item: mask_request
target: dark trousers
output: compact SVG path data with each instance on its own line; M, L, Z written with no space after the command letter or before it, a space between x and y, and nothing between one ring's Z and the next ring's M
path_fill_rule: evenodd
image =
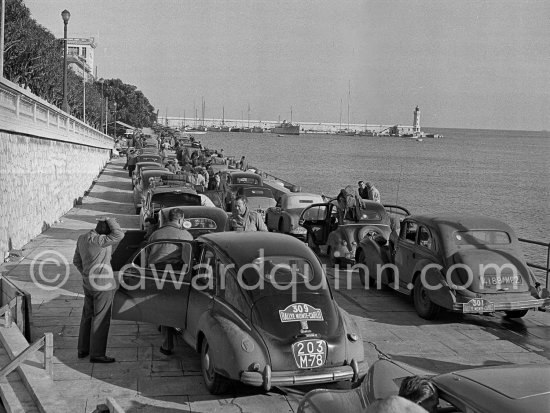
M174 336L175 332L174 328L165 326L161 326L161 332L164 340L163 341L162 348L166 350L172 351L174 347Z
M85 297L79 333L78 346L78 351L82 353L89 353L91 358L105 356L109 330L110 326L112 304L115 292L115 290L105 291L94 291L84 286Z
M134 165L128 165L128 169L129 177L132 177L133 171L134 171L136 167L135 163Z

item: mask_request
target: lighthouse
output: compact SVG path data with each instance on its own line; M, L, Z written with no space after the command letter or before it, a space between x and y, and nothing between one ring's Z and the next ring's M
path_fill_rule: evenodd
M416 135L420 134L420 110L418 106L417 105L413 113L413 134Z

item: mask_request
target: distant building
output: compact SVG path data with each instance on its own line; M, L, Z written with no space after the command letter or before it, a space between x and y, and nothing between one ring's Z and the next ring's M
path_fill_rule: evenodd
M76 74L89 80L94 79L93 71L94 65L94 50L97 46L93 37L89 38L67 38L68 52L67 61L68 65Z

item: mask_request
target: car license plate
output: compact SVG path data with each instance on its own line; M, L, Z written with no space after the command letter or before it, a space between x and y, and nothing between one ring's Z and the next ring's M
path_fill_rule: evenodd
M305 369L322 367L325 364L327 345L325 340L312 339L297 342L292 345L292 349L296 364L298 368Z
M463 313L475 313L494 312L494 303L488 301L484 299L476 298L471 300L463 305Z

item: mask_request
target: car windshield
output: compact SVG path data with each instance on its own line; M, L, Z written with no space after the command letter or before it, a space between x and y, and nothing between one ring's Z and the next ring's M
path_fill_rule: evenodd
M493 230L471 230L467 231L456 231L454 234L454 240L457 245L484 244L500 245L511 244L511 239L509 234L503 231Z
M158 194L154 194L151 201L155 208L161 208L174 206L197 205L201 205L201 201L200 196L195 194L179 192L175 191L176 192L171 192Z
M260 188L243 188L242 193L244 195L248 198L255 197L261 197L274 198L273 194L271 190L267 188L263 188L259 187Z
M312 204L317 203L322 203L323 201L322 197L304 197L295 196L287 198L287 204L286 208L289 209L302 209Z

